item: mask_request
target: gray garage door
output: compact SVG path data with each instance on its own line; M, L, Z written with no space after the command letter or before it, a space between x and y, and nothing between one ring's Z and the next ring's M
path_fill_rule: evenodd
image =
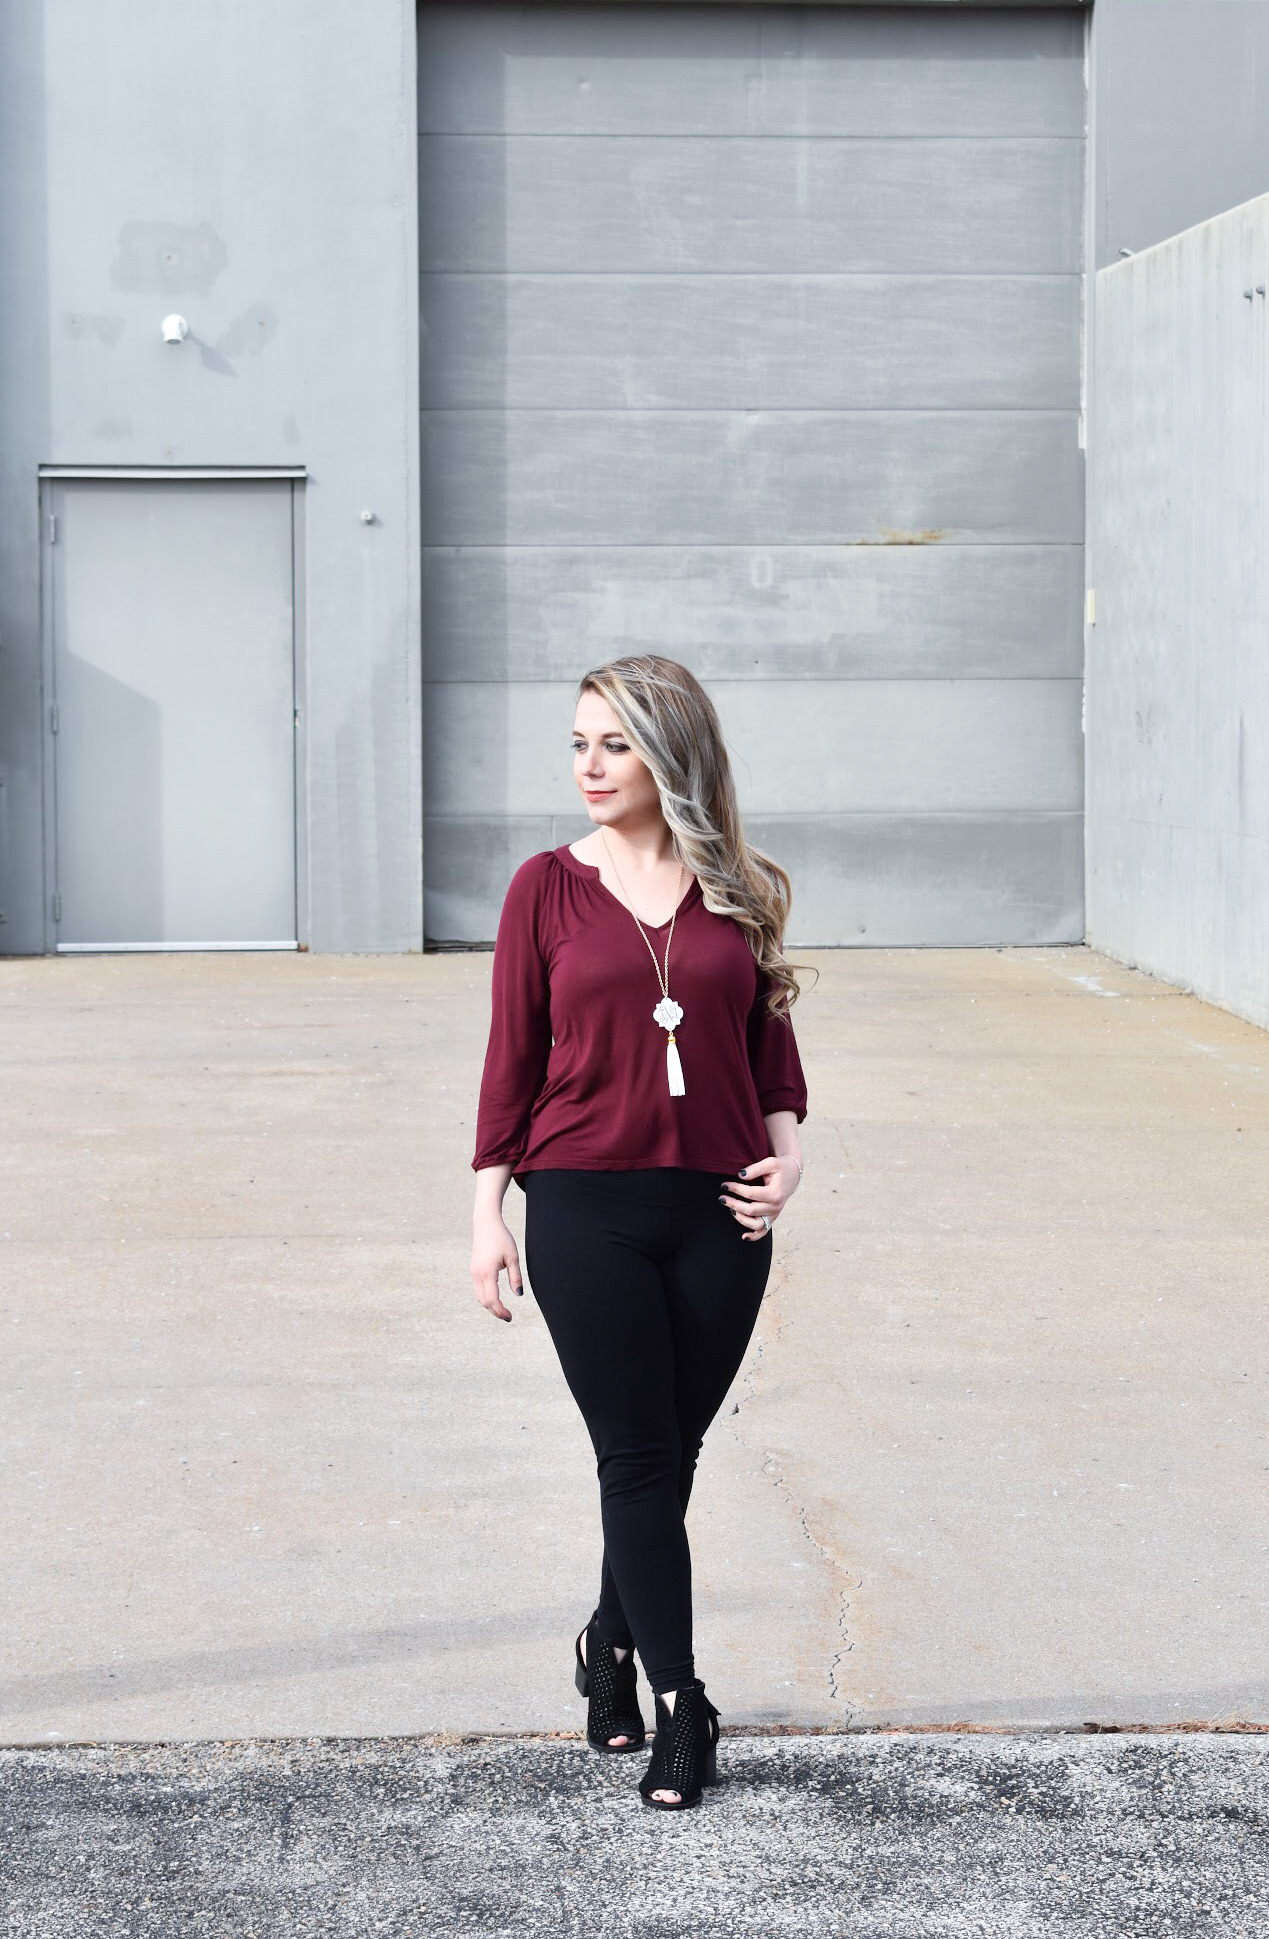
M296 947L295 705L292 576L292 485L288 480L62 479L45 487L45 519L54 937L59 950Z
M419 33L428 937L435 942L491 939L508 876L527 854L587 832L570 773L571 688L584 669L622 651L665 651L691 665L715 694L731 744L748 832L789 867L795 887L791 944L1039 942L1081 937L1082 458L1078 409L1084 141L1083 17L1071 9L462 6L425 7Z

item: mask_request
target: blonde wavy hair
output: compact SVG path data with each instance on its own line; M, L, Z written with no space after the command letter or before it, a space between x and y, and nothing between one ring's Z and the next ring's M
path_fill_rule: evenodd
M741 925L758 966L772 979L767 1001L772 1014L786 1015L801 992L793 971L814 967L787 963L782 945L792 901L790 877L778 862L746 841L738 808L728 752L714 703L694 674L683 664L658 655L622 656L584 674L575 698L590 690L606 699L631 747L648 767L656 784L676 856L700 881L705 907L712 913L731 917Z

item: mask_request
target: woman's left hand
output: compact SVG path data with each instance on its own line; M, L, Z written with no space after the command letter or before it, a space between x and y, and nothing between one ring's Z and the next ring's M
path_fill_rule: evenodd
M763 1239L771 1228L763 1222L762 1213L773 1223L796 1188L800 1176L796 1159L791 1156L780 1157L772 1155L749 1164L744 1168L741 1182L729 1183L720 1195L721 1201L748 1230L742 1235L747 1239Z

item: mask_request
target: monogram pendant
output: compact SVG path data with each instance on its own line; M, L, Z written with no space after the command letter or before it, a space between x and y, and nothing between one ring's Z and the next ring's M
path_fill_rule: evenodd
M673 1031L682 1020L684 1014L680 1005L666 995L659 1001L654 1010L653 1016L658 1025L668 1031Z

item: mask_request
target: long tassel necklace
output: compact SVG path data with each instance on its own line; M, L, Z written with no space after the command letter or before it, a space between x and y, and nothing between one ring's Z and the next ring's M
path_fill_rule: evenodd
M684 1014L680 1005L670 997L668 987L668 963L677 909L677 904L671 920L666 946L664 971L641 922L631 906L630 910L651 953L662 994L652 1013L655 1022L668 1032L666 1049L669 1092L671 1096L685 1096L684 1078L675 1035L677 1025L681 1023ZM601 838L629 907L629 900L601 826Z

